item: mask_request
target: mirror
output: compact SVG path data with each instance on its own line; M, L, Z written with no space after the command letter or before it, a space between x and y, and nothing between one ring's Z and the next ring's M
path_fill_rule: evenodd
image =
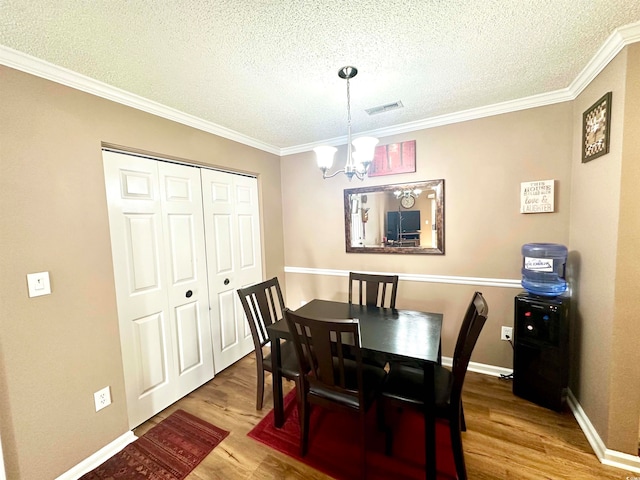
M344 189L345 240L347 252L358 253L444 254L444 179L411 183Z

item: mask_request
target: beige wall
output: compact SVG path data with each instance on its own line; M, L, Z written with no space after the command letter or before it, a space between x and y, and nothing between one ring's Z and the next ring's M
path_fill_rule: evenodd
M37 480L56 478L128 430L101 151L101 141L208 165L258 174L262 202L265 276L282 275L284 262L279 157L5 67L0 67L0 133L0 226L0 305L0 429L8 479ZM47 297L27 298L26 273L50 271L53 293ZM94 411L93 392L109 384L114 404L98 413Z
M610 415L607 447L631 453L635 452L640 440L638 425L640 421L640 333L640 312L638 308L638 288L640 284L640 257L637 252L640 241L640 202L638 202L638 185L640 181L640 117L640 44L633 44L628 50L623 123L624 127L624 135L622 141L622 174L616 271L616 284L613 338L612 343L612 373L610 381Z
M636 455L638 446L638 420L640 416L640 374L637 367L640 363L639 334L640 315L637 310L637 289L640 284L640 265L637 254L637 246L640 239L640 211L636 198L640 172L638 161L640 150L637 132L640 126L640 43L623 50L575 100L573 113L574 136L571 230L570 241L574 279L573 306L573 341L574 359L571 388L605 444L610 449ZM610 153L585 164L581 164L581 143L582 113L608 91L612 92L611 144Z
M569 102L512 113L380 139L384 143L415 139L417 151L417 173L367 179L366 184L400 183L443 178L445 182L445 256L344 253L343 189L361 185L356 179L349 183L344 176L323 180L312 153L292 155L282 158L283 207L285 230L285 262L287 266L327 269L511 279L521 279L521 247L524 243L545 241L568 244L572 146L572 106ZM512 350L508 343L499 340L501 325L513 325L513 301L520 289L400 281L398 307L439 311L445 314L443 355L451 356L462 315L474 290L485 293L491 313L473 356L473 361L504 367L512 367ZM346 299L348 286L346 277L327 277L297 273L287 273L287 301L292 308L311 298ZM520 214L520 183L527 181L556 179L556 212L547 214ZM344 164L344 151L338 151L335 163Z
M615 271L619 214L621 152L624 88L626 64L626 52L617 56L597 78L590 84L574 102L573 128L574 140L571 229L570 239L573 292L572 296L573 332L573 350L578 361L573 363L571 388L602 437L606 442L609 385L615 286ZM609 91L613 92L611 147L609 154L586 163L581 163L582 113Z

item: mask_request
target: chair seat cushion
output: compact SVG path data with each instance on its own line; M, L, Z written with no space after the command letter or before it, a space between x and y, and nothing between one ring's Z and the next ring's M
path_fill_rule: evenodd
M281 358L281 372L283 376L290 379L294 379L299 376L299 367L293 342L283 341L280 346ZM271 352L264 356L263 361L266 370L272 372L272 356Z
M351 408L358 409L359 401L357 393L357 369L356 362L349 359L344 359L345 379L345 387L354 393L348 393L341 389L333 389L329 386L320 382L314 382L313 378L309 378L309 394L314 396L323 398L331 401L340 403ZM386 376L386 371L378 366L363 364L362 369L364 389L365 411L372 404L380 390ZM337 359L334 359L335 366L333 370L338 371Z
M424 385L424 374L423 369L402 365L393 365L387 376L383 387L382 394L385 397L419 405L423 405ZM448 406L451 390L453 383L453 373L448 369L439 365L434 365L434 372L435 404L437 408L445 408Z

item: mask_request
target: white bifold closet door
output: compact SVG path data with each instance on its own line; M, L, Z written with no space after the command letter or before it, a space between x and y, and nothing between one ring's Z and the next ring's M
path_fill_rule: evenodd
M209 298L220 295L208 282L207 250L217 251L216 232L205 232L201 171L207 171L199 168L104 150L103 156L107 196L125 385L130 428L137 426L212 378L214 374L214 344L221 343L212 332L212 326L237 324L237 315L219 317ZM259 267L254 283L260 281L262 273ZM231 256L238 247L229 245ZM232 178L237 175L222 173ZM225 327L226 331L237 327ZM238 356L227 365L242 357Z
M240 302L235 290L262 281L262 262L260 236L259 209L256 178L203 169L202 177L203 200L207 238L207 258L211 308L212 308L212 328L215 371L217 373L252 351L254 347L250 329Z

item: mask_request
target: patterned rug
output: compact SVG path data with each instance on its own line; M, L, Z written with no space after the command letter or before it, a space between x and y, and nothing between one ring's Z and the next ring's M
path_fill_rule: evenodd
M294 389L285 396L285 423L281 429L273 427L273 409L247 435L338 480L358 480L362 478L360 457L361 453L360 430L357 415L330 411L318 407L311 410L310 421L309 449L305 457L299 457L300 428L296 398ZM424 422L421 414L410 409L388 412L387 418L395 428L392 456L384 454L385 435L376 428L375 405L367 414L367 480L423 480L425 476ZM457 479L447 424L437 420L436 425L437 459L437 480L453 480Z
M95 469L82 476L79 480L183 480L229 433L202 420L182 410L177 410L164 420Z

